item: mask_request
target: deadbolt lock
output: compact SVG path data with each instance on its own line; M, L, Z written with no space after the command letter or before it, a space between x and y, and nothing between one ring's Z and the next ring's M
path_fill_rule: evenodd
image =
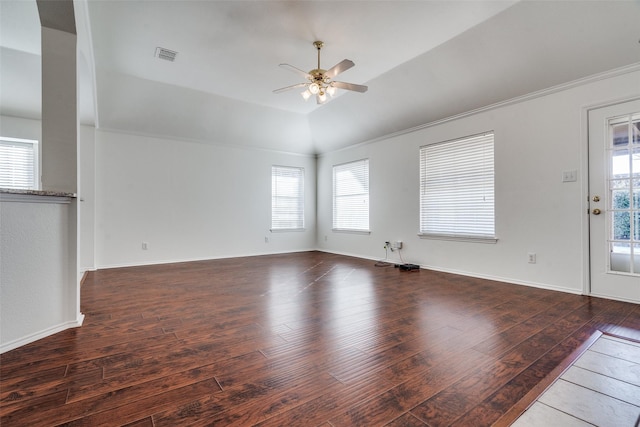
M600 197L598 196L594 196L592 200L595 202L599 202L600 201Z

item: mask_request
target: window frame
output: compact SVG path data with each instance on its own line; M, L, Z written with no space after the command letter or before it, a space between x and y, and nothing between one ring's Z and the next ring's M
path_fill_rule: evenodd
M422 238L487 243L494 243L498 241L495 228L495 131L489 131L481 133L462 137L421 146L419 152L419 231L418 236ZM477 178L481 179L479 186L471 196L483 196L484 202L475 202L466 197L451 198L450 202L461 201L465 208L475 208L474 212L481 212L477 215L457 215L456 208L452 208L457 218L446 217L447 213L443 214L445 224L430 228L426 222L429 214L425 210L429 204L429 195L432 201L438 192L449 191L466 187L458 182L477 182ZM438 163L433 166L436 170L434 175L443 180L451 180L451 176L455 175L457 182L427 194L427 154L441 156ZM454 157L456 149L468 147L473 144L479 144L479 147L471 147L480 152L471 160L452 169L447 165L455 165L449 157ZM475 227L474 223L479 224L476 232L468 232ZM465 171L464 167L474 166L473 171ZM451 208L452 204L447 206L443 204L442 209ZM490 222L483 221L489 213ZM491 153L487 159L486 153ZM488 197L490 205L486 203ZM440 153L435 153L440 148Z
M271 174L272 184L271 207L271 232L280 232L305 231L305 169L302 167L276 165L272 165ZM297 195L295 198L300 209L287 211L286 210L285 215L294 213L299 215L294 221L299 222L300 227L286 227L278 226L275 221L285 222L288 220L282 219L275 219L274 212L277 208L283 206L277 204L277 200L295 199L292 195L277 194L277 178L283 176L283 171L295 171L299 172L298 176ZM276 174L276 171L280 171L280 174Z
M31 160L31 169L27 172L25 167L22 172L31 176L30 185L26 186L6 185L4 185L0 179L0 188L19 190L39 190L40 186L39 179L39 140L1 136L0 136L0 149L13 145L31 146L30 151L32 156ZM3 166L0 162L0 168ZM7 176L11 176L8 172ZM1 175L4 172L0 172Z
M361 234L370 234L370 160L367 158L357 160L339 164L333 166L332 171L332 231L337 232L343 232ZM357 199L359 197L363 197L366 204L366 214L363 218L366 223L356 227L344 226L346 221L351 220L343 216L349 212L344 212L342 218L338 218L340 206L344 204L339 202L342 199L353 198ZM347 194L338 194L337 187L340 183L336 179L337 173L351 170L352 173L360 174L365 179L364 186L367 192L354 192ZM365 211L350 210L351 214L358 214Z

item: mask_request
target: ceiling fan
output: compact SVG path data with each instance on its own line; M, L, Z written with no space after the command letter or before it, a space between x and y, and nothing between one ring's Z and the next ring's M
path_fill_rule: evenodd
M321 41L316 41L312 43L316 47L318 56L318 64L316 69L306 72L298 68L286 63L280 64L280 66L301 75L307 79L307 82L300 83L274 90L274 94L297 88L305 87L306 89L301 94L306 101L314 94L316 97L317 104L324 104L328 99L327 95L334 96L338 88L348 90L364 93L368 88L367 86L331 80L337 75L351 68L355 65L353 61L345 59L327 70L320 69L320 53L321 49L325 44Z

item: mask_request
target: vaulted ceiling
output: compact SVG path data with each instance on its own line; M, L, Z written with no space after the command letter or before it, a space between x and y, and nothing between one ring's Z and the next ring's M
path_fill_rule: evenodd
M330 151L536 91L614 69L640 63L640 3L636 1L183 1L121 1L75 0L79 44L80 112L81 121L102 128L207 142L233 144L308 154ZM39 24L35 1L1 0L1 114L33 118L39 118ZM272 90L300 82L300 76L277 66L285 62L307 71L317 67L314 40L323 40L322 67L326 69L345 58L353 60L357 66L341 74L338 80L369 85L366 94L342 91L324 106L302 99L298 89L275 95ZM154 56L157 46L179 52L174 63Z

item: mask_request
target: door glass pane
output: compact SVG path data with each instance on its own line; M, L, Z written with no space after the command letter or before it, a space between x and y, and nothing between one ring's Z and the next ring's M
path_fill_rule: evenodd
M611 126L612 145L615 147L622 146L628 146L628 123L624 122L626 123Z
M625 243L615 242L611 244L610 259L610 270L616 272L623 272L630 273L630 254L631 248L629 244Z
M631 233L630 222L630 217L629 212L619 211L614 211L613 214L613 239L626 241L630 240Z
M612 190L612 209L629 209L630 204L629 195L630 194L628 189L624 189L620 190Z
M617 178L628 177L630 173L629 151L625 149L626 150L616 150L612 152L611 161L611 171L613 178Z
M610 188L612 191L615 190L624 190L629 191L630 180L626 179L615 179L610 181Z
M619 242L611 242L611 248L610 252L621 254L629 254L630 250L630 246L629 243Z

